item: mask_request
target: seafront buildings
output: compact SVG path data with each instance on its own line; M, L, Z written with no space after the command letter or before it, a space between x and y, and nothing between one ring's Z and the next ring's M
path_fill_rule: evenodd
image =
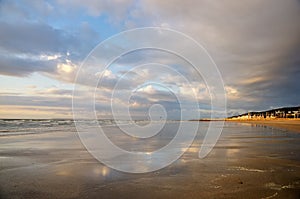
M268 119L285 118L289 118L293 119L300 118L300 106L296 106L298 107L289 107L274 109L266 111L258 112L250 112L235 116L233 116L226 119L235 120L253 120Z

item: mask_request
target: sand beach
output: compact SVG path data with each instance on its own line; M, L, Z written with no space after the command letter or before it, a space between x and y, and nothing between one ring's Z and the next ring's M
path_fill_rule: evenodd
M81 143L75 131L61 131L35 134L5 135L0 137L0 198L300 198L300 134L251 122L246 123L226 122L221 136L217 144L208 156L202 159L198 159L198 153L203 137L203 132L199 132L193 144L180 159L167 167L157 171L143 174L133 174L116 171L95 160L86 150ZM114 132L114 127L107 127L109 131ZM200 124L206 126L207 121Z
M292 119L278 118L276 119L270 119L252 120L227 120L227 122L234 122L243 123L256 124L268 126L290 131L300 133L300 119Z

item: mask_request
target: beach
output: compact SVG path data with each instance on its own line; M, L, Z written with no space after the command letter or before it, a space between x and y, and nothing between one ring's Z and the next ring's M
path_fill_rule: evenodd
M278 118L274 119L270 119L252 120L227 120L227 122L234 122L243 123L256 124L268 126L278 128L283 130L287 130L295 132L300 133L300 119L291 119Z
M202 159L198 158L198 151L203 139L203 129L207 128L208 122L200 122L203 127L198 134L194 142L181 158L167 167L157 171L143 174L132 174L113 170L96 160L89 154L81 143L76 132L72 130L66 131L58 131L30 134L4 135L0 136L0 198L300 198L300 134L251 122L249 123L226 122L221 136L217 144L208 156ZM117 131L115 127L106 127L109 132Z

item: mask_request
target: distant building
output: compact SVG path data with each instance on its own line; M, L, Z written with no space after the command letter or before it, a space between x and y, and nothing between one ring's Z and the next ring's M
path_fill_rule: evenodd
M300 106L296 106L298 107L289 107L274 109L266 111L258 112L250 112L235 116L230 117L227 119L236 120L254 120L267 119L286 118L292 118L297 119L295 118L300 118Z

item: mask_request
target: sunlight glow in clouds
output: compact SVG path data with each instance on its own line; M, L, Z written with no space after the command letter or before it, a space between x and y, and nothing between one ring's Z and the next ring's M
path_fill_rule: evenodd
M215 60L220 70L224 80L227 94L229 115L247 111L267 109L271 107L294 106L299 105L300 99L300 88L298 82L300 78L300 22L300 2L296 0L284 0L246 1L228 0L218 3L204 0L196 1L167 0L163 1L155 0L140 0L136 1L128 0L99 1L59 0L34 1L1 0L0 5L0 76L1 82L0 107L0 118L33 117L70 117L71 100L69 96L72 90L76 72L83 60L98 43L119 32L132 28L151 26L158 26L171 28L185 33L194 38L205 47ZM193 77L193 73L186 64L162 53L145 52L144 56L139 54L128 55L102 74L94 72L95 76L104 75L104 86L98 94L99 109L103 110L103 115L107 114L110 98L107 91L111 90L116 80L132 67L134 63L138 64L152 56L155 62L172 66L192 78L192 89L180 81L180 77L156 70L141 70L127 74L122 83L122 89L132 89L146 79L161 78L158 80L173 87L173 91L185 96L186 103L189 103L191 93L195 92L200 103L204 118L208 109L207 102L209 97L204 81L197 77ZM169 111L177 111L172 99L167 97L166 90L148 85L136 91L144 94L143 98L134 97L131 102L132 108L138 109L142 112L147 103L157 102L168 105ZM88 76L80 82L88 87L92 81ZM121 97L117 99L121 105L126 103Z
M69 73L73 72L76 68L76 67L75 65L70 62L72 61L67 60L67 63L66 64L62 63L58 63L57 68L60 74L61 73Z

